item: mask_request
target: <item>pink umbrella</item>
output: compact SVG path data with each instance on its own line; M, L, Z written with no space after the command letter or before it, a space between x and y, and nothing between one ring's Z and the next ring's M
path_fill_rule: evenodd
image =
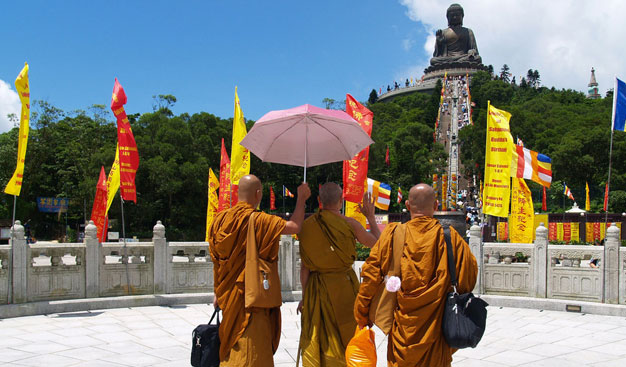
M357 122L345 112L337 110L329 110L306 104L301 106L285 110L272 111L266 114L257 121L240 143L265 162L279 163L304 167L304 179L306 183L306 168L338 161L348 160L373 142Z

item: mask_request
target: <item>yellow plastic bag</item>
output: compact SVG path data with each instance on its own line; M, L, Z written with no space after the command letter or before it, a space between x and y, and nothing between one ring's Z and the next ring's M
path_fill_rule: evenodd
M348 367L376 367L377 360L375 340L375 335L373 330L368 327L361 329L357 326L355 334L349 343L346 349L346 361Z

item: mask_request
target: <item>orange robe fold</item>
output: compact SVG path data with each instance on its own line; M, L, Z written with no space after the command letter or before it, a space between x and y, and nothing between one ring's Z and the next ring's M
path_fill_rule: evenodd
M240 202L233 207L217 214L211 226L209 235L210 251L214 269L214 291L220 307L223 311L223 317L219 328L220 346L220 361L226 361L230 359L233 366L244 360L247 366L262 366L273 365L273 361L258 358L259 348L271 340L271 357L278 347L280 336L280 308L264 309L245 309L244 304L244 275L246 252L248 221L254 209L249 203ZM278 257L280 235L286 225L286 221L278 217L259 212L255 218L255 235L260 258L274 262Z
M304 221L301 231L298 236L300 243L300 253L302 262L310 271L306 287L303 291L303 303L300 344L302 351L302 366L307 367L338 367L346 365L345 352L347 345L354 334L356 323L352 314L355 298L358 291L358 280L352 266L356 257L356 243L354 231L345 218L327 211L321 211Z
M405 241L401 262L401 289L397 292L398 306L394 314L394 321L388 340L388 353L387 357L390 366L447 366L451 364L454 349L450 348L444 339L441 328L445 303L445 295L451 290L447 259L447 251L442 228L438 221L432 217L417 217L407 223ZM363 325L369 321L369 310L372 297L389 268L392 251L393 233L399 225L390 223L385 229L362 269L363 278L355 304L354 311L356 321ZM471 292L475 285L478 269L476 261L467 244L455 230L451 228L451 239L455 259L459 293Z

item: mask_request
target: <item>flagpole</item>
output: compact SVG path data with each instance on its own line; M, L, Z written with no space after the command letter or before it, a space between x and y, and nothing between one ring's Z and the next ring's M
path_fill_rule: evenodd
M607 189L607 193L610 193L610 181L611 175L612 159L612 155L613 135L613 126L611 126L611 136L610 143L609 164L608 172ZM607 207L605 213L605 228L607 224L608 222L608 208L609 210L608 197L607 199Z
M15 235L15 228L16 206L16 200L17 196L13 194L14 198L14 201L12 218L11 239L11 254L14 254L14 243L16 238ZM7 303L11 304L13 300L13 271L8 271L8 276ZM11 267L13 267L13 260L11 257L10 261L11 263Z
M126 290L127 295L130 295L130 284L129 277L128 264L129 260L127 254L126 237L125 232L124 209L124 201L122 197L121 192L122 189L120 185L121 214L122 225L123 247L123 263L125 258L126 281L127 285ZM121 174L120 176L120 182L121 180ZM121 181L120 184L121 186Z

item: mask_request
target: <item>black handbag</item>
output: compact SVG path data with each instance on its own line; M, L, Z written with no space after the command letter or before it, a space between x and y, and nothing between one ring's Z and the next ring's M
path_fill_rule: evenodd
M192 367L216 367L220 365L219 356L220 343L219 336L219 330L220 320L219 313L220 309L216 308L208 324L203 324L196 327L192 334L191 363ZM217 315L217 323L215 326L210 324Z
M444 337L450 347L459 349L470 347L474 348L480 341L485 331L487 315L487 308L488 304L483 299L476 297L471 293L458 294L456 288L458 284L456 276L456 269L450 235L450 228L444 230L444 236L447 248L447 253L450 278L453 292L447 293L442 325L442 329Z

